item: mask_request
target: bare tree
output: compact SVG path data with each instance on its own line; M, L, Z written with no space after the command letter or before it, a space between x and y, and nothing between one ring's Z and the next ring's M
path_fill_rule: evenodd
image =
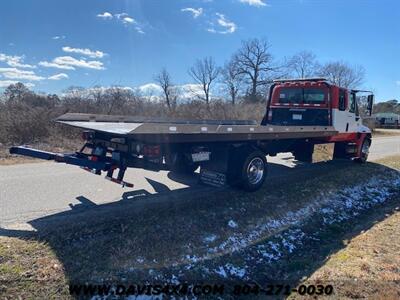
M217 79L220 73L220 69L216 65L212 57L206 57L198 61L187 71L192 78L197 84L201 85L204 94L204 98L199 97L204 100L208 106L210 99L211 84ZM195 95L199 96L198 94Z
M5 90L4 93L4 98L8 100L8 101L17 102L21 101L25 96L31 93L31 91L22 83L21 82L17 82L17 83L9 85Z
M108 88L105 93L105 96L108 101L108 105L107 114L109 115L113 113L123 113L124 111L124 107L127 101L126 93L122 87L117 86L113 86L113 87Z
M165 100L169 110L171 110L171 105L175 104L176 98L176 90L172 83L171 77L166 68L163 68L160 72L160 73L156 75L155 80L161 87L163 91Z
M224 67L221 71L222 75L222 80L221 80L224 85L230 96L232 105L235 105L238 94L243 84L243 75L239 73L239 72L234 61L232 60L227 63L226 63Z
M290 58L287 62L287 67L290 73L299 78L308 78L318 74L320 66L316 59L316 55L311 52L307 51L301 51Z
M330 62L323 65L319 72L319 75L326 78L334 84L342 87L349 88L354 88L358 87L363 83L365 76L365 69L361 66L351 66L344 62L339 61L337 62Z
M269 52L270 44L265 40L255 39L243 41L241 47L234 56L234 62L240 75L241 73L247 80L250 86L249 91L250 101L257 101L259 97L257 87L269 84L270 82L270 72L277 70L273 65L273 59L271 53Z

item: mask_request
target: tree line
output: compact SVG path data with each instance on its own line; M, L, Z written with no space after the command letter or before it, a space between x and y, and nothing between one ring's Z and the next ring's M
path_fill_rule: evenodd
M213 57L206 57L196 60L195 64L188 69L188 73L191 78L201 89L201 93L193 92L195 97L209 105L212 95L213 86L223 86L225 97L234 105L239 100L253 103L265 100L270 86L274 79L289 78L299 78L324 77L334 84L347 88L357 88L363 83L365 76L365 69L361 66L352 66L342 61L333 61L322 64L318 61L316 55L309 51L302 51L280 62L276 61L271 52L271 45L267 40L255 38L241 42L241 46L222 67L217 65ZM155 80L162 89L165 103L171 110L178 96L177 86L173 84L172 75L164 68L155 76Z
M50 121L60 115L69 112L105 114L117 114L157 118L180 119L248 119L261 120L264 114L268 90L273 80L279 78L290 78L325 77L332 82L344 87L358 87L364 81L365 71L361 66L352 66L340 61L321 64L313 53L306 51L299 52L291 57L278 60L272 55L271 45L266 39L255 39L243 41L241 45L222 66L218 66L212 57L199 58L188 70L188 74L194 81L190 97L187 92L183 93L179 85L175 84L172 75L164 68L154 76L154 81L160 86L162 94L157 96L157 101L135 89L113 86L108 88L100 87L87 88L71 87L59 94L51 94L35 93L21 83L11 84L0 96L0 144L17 143L28 143L48 140L57 137L71 138L71 134L75 137L76 132L68 128L60 126Z

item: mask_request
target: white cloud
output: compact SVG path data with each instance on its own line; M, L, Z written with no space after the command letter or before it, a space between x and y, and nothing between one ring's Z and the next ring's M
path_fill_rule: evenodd
M146 34L145 33L141 27L140 26L136 26L135 29L138 33L142 34Z
M49 67L61 69L68 70L74 70L76 69L72 66L68 65L62 65L52 62L42 61L38 63L40 64L38 65L45 67Z
M25 64L23 63L25 56L13 56L7 55L3 53L0 53L0 62L6 62L10 67L23 68L32 68L30 69L36 68L36 66L28 64Z
M120 14L115 14L114 16L123 23L126 24L136 24L137 22L131 17L126 13L118 13Z
M400 80L398 80L397 82L396 80L396 85L400 86Z
M10 85L15 84L21 81L7 80L0 80L0 88L6 88ZM31 83L23 83L26 87L31 88L35 86L35 84Z
M157 84L153 83L149 83L137 87L136 89L142 93L147 95L150 94L158 94L162 92L162 88Z
M64 73L61 73L53 75L47 78L50 80L56 80L67 79L70 77L66 74Z
M65 36L63 35L61 36L53 36L52 39L54 40L65 39Z
M131 24L136 23L134 19L130 17L124 17L122 20L123 23L128 24L128 23Z
M83 97L89 97L93 95L93 93L104 93L111 89L117 88L122 91L128 92L130 91L134 91L134 89L130 87L124 86L94 86L96 87L86 88L75 88L67 89L69 90L65 93L61 93L61 96L65 96L69 93L71 92L75 94L81 95Z
M0 80L0 88L5 88L12 84L15 84L19 81L7 80Z
M52 67L56 68L63 69L75 70L75 67L82 68L87 68L92 69L101 70L105 69L102 62L98 61L87 61L83 59L77 59L70 56L60 56L62 57L57 57L50 62L46 62L46 61L39 62L39 65L46 67Z
M119 22L127 26L134 26L134 28L137 32L141 34L145 34L144 30L142 29L142 25L133 18L126 13L125 12L112 15L112 14L108 12L104 12L103 14L98 14L97 17L99 17L103 19L111 19L115 18L117 22Z
M258 7L267 6L267 4L262 0L238 0L242 3L249 4L247 5Z
M176 91L179 95L179 101L186 101L197 100L200 98L204 97L203 87L199 84L191 83L187 83L189 84L177 85L175 87ZM146 99L152 101L160 101L163 96L163 92L162 87L155 83L147 83L133 88L133 91L139 94Z
M99 14L96 16L103 19L112 19L113 17L113 15L112 14L108 12L103 12L105 13Z
M81 49L83 48L74 48L67 46L66 46L62 48L63 51L69 53L75 53L80 54L91 57L92 58L100 58L104 57L105 53L101 51L97 50L94 51L87 48Z
M202 86L200 84L196 84L190 83L189 84L185 84L178 87L182 99L187 100L192 100L200 98L204 96L204 94Z
M44 77L36 75L33 71L22 70L15 68L0 68L0 74L2 74L5 78L10 79L19 79L26 80L37 81L45 79Z
M70 56L61 56L63 57L58 57L53 60L54 63L61 65L66 65L78 67L94 69L100 70L104 69L103 64L102 62L98 61L88 61L81 59L76 59Z
M191 8L184 8L180 10L183 12L188 12L192 13L193 18L197 18L201 15L203 14L203 8L197 8L199 9Z
M219 30L214 27L216 27L215 24L212 23L212 27L206 30L212 33L227 34L231 34L235 32L237 28L237 25L233 22L227 19L224 15L220 13L216 13L216 14L218 18L216 21L219 27L223 29L219 29Z
M124 19L122 18L130 16L126 13L121 13L117 14L114 14L114 18L115 17L118 19Z
M23 83L26 87L31 88L35 86L35 84L33 83Z

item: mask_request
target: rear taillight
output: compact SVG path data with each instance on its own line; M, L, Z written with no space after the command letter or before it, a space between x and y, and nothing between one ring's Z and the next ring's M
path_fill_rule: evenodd
M142 150L143 155L147 157L159 157L161 154L161 149L159 145L145 145Z
M94 135L95 134L91 131L83 131L81 136L84 141L87 141L93 139Z

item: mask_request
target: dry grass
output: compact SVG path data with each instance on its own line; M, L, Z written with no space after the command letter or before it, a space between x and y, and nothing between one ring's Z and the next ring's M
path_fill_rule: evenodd
M0 237L0 298L5 297L4 299L36 299L40 297L48 299L58 299L68 296L68 291L62 263L58 259L50 247L44 243L36 240L30 240L4 237Z
M400 138L400 130L398 129L377 129L379 128L373 130L372 135L377 137L384 136L399 136Z
M82 146L82 142L77 138L67 138L60 136L46 139L41 142L36 142L28 144L26 146L39 149L44 151L55 152L74 152L78 150ZM43 162L43 160L17 155L10 154L9 149L12 145L4 145L0 144L0 165L9 165L25 163L30 163Z
M370 229L360 234L349 240L343 240L345 247L341 250L329 257L325 264L311 275L303 284L320 283L330 283L335 285L335 298L340 299L350 298L385 299L399 299L400 294L400 214L398 210L391 215L388 214L386 219L376 224Z
M315 145L314 149L313 160L314 164L316 162L328 161L333 159L334 144L333 143L329 143L327 144L323 144Z

